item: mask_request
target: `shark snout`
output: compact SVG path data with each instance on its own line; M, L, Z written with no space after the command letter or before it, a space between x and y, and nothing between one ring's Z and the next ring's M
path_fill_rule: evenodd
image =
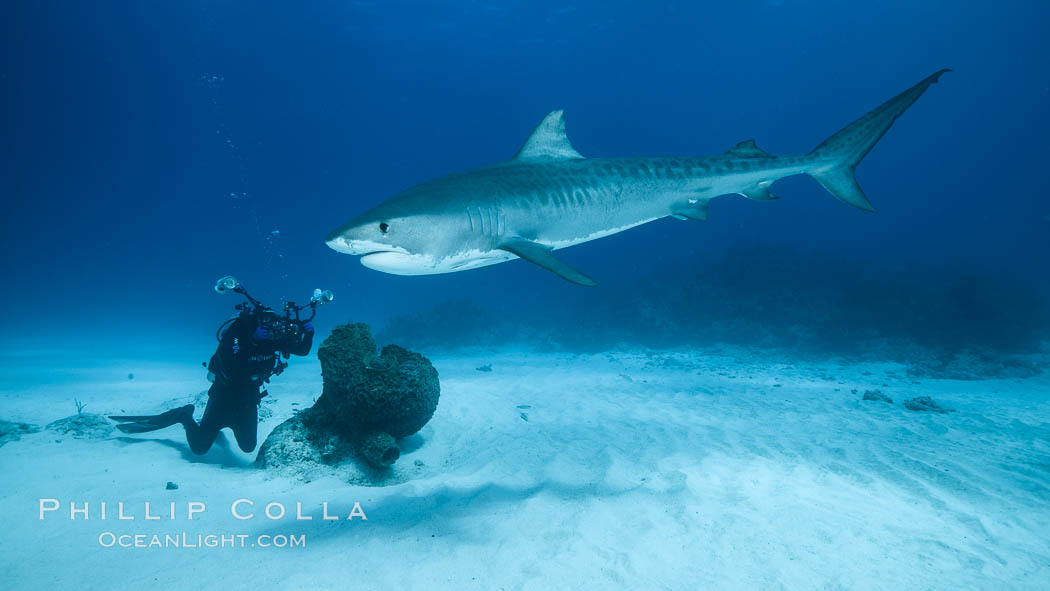
M363 241L354 237L354 227L343 226L332 231L325 237L325 242L328 247L338 252L346 254L357 255L365 254L378 249L368 250Z
M351 255L362 254L355 246L354 241L342 235L337 234L335 235L331 235L326 238L326 245L330 248L338 252Z
M352 255L365 255L384 252L388 252L407 253L407 249L390 244L386 244L366 239L357 239L353 238L347 233L332 232L326 239L326 245L330 248L340 253Z

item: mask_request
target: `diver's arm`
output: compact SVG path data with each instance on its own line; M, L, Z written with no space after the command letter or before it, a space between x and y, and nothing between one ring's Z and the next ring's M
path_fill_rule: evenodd
M312 323L308 322L302 323L302 335L298 343L290 349L289 353L299 356L304 356L308 355L312 347L312 342L314 334L314 329Z
M246 314L242 314L231 324L223 334L219 345L209 364L209 371L217 375L230 379L243 372L246 363L250 355L245 349L251 345L247 341L250 336L253 323L251 317Z

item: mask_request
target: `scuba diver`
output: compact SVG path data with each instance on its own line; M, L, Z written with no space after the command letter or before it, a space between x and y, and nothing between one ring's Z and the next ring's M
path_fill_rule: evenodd
M235 292L249 300L234 307L239 313L221 325L217 331L218 347L206 366L212 383L206 408L199 424L193 419L194 405L190 404L157 415L139 416L109 416L118 423L117 428L126 433L145 433L180 424L185 428L188 444L193 454L202 455L209 450L223 427L231 427L240 448L245 452L251 452L257 445L258 407L262 398L268 394L263 386L270 378L283 372L291 355L304 356L311 351L314 332L312 323L317 307L334 299L331 291L316 289L309 303L300 307L287 301L282 317L249 295L233 276L228 276L219 280L214 289L219 293ZM300 319L300 311L308 307L312 310L309 318Z

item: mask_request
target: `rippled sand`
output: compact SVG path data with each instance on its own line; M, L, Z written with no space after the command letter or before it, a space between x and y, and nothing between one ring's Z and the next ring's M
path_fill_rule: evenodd
M5 513L0 539L0 566L9 580L42 582L43 587L257 589L395 588L506 589L714 588L871 589L1045 588L1050 570L1050 376L980 381L915 380L893 364L850 365L829 358L802 363L738 348L695 352L620 352L583 356L505 352L433 358L442 379L441 403L431 423L407 442L388 487L356 486L342 472L308 482L255 470L249 456L221 445L202 458L191 456L177 427L151 434L84 441L42 430L0 447L0 505ZM75 412L73 397L87 402L86 412L139 414L189 400L206 387L200 366L123 361L99 364L8 357L4 360L0 418L42 425ZM306 534L307 548L102 548L97 539L103 533ZM311 357L274 381L261 436L320 394L320 371ZM69 520L68 502L128 502L136 521ZM268 520L260 514L271 500L293 509L299 501L314 520ZM900 402L924 394L956 412L940 414L907 411ZM178 502L178 519L142 520L143 501L162 506ZM321 502L343 518L358 500L369 520L323 521ZM239 497L255 501L255 519L235 520L228 507ZM39 498L59 498L63 509L38 520ZM190 522L182 509L188 501L206 502L207 512ZM895 404L860 400L868 389L881 389Z

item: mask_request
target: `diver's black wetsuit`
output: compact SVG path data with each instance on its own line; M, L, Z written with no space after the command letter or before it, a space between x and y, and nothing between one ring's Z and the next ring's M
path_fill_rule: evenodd
M300 324L302 329L293 337L281 339L261 324L258 314L242 312L223 333L218 348L208 363L209 377L213 380L204 414L199 424L193 420L193 404L152 416L130 417L110 417L122 423L117 426L124 432L137 433L152 431L179 423L184 426L191 451L199 455L208 452L222 427L231 427L239 446L245 452L253 451L257 443L258 404L266 392L260 393L260 388L273 374L278 372L281 356L307 355L312 347L313 327L309 322Z
M306 356L312 347L313 327L307 323L294 341L281 341L272 339L266 330L260 327L255 314L243 313L224 331L218 348L209 361L208 370L214 377L214 382L209 390L209 399L199 426L191 417L183 422L191 450L196 454L203 454L208 450L223 427L231 427L240 448L246 452L252 451L257 443L258 406L265 392L260 395L260 387L275 373L282 354Z

